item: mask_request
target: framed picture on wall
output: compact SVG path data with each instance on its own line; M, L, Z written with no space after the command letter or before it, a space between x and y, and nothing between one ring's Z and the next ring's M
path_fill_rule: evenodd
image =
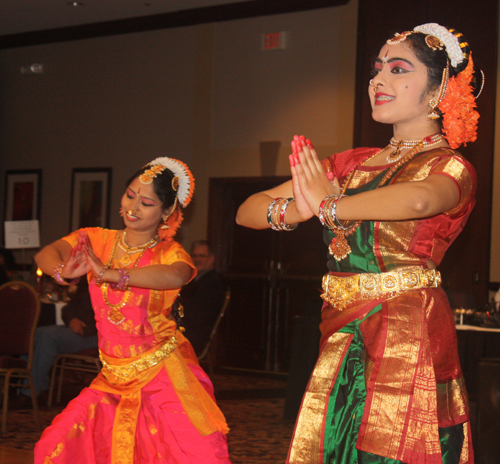
M71 202L70 225L70 232L85 227L109 227L109 210L111 190L111 168L74 168L72 175Z
M35 220L39 219L41 194L41 180L42 172L39 168L32 170L7 170L5 173L5 188L4 197L5 201L4 214L4 221L22 221Z

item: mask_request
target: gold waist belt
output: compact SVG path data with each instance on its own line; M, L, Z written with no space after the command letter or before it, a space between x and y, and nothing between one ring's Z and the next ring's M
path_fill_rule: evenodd
M178 340L173 335L168 341L152 352L143 355L138 359L132 362L120 364L121 359L117 359L117 364L111 364L105 360L100 352L100 359L102 363L102 370L117 377L119 377L125 380L132 380L145 371L157 365L162 361L170 356L170 355L176 348L178 344Z
M323 277L322 284L323 293L320 297L337 309L342 310L345 305L355 298L368 299L374 299L389 296L394 296L400 292L424 288L434 288L440 286L441 282L441 277L440 272L434 269L419 269L415 270L396 271L381 273L362 273L343 277L327 274Z

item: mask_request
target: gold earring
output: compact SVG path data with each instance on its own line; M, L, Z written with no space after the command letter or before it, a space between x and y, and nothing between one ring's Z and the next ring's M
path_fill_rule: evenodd
M163 222L163 223L160 227L160 229L168 229L171 227L167 225L167 222L170 217L173 213L177 205L177 197L175 197L174 203L170 211L166 216L162 218Z
M170 213L162 218L163 223L160 227L160 229L167 229L171 228L167 225L168 218L169 219L173 212L173 208Z
M437 99L431 99L429 103L430 109L428 113L427 117L432 120L438 119L440 116L436 109L439 104L445 97L449 79L449 63L443 70L442 79L438 94Z
M428 118L432 120L439 119L440 115L437 113L436 108L438 104L438 103L435 99L431 99L429 103L430 109L427 115Z

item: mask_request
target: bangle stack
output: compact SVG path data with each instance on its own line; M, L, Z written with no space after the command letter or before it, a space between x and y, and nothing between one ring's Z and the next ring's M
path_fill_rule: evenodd
M285 219L286 211L290 203L296 200L293 198L284 199L286 198L275 198L269 205L267 212L267 219L270 226L273 230L278 231L291 231L297 228L297 224L291 225L287 224Z
M319 209L318 217L322 225L328 229L335 230L339 229L344 231L349 229L349 228L340 223L337 217L337 204L340 199L345 197L345 195L330 194L322 200Z
M129 290L129 284L128 286L129 278L129 273L127 269L117 269L117 270L119 274L119 281L110 283L111 289L116 290L124 292Z
M60 285L66 286L75 285L79 282L80 278L78 277L71 280L72 281L67 281L62 275L62 271L64 267L64 264L60 263L62 264L57 265L52 276L53 279Z
M335 235L329 246L329 253L338 261L340 261L348 256L352 251L348 243L346 238L354 233L361 223L363 221L349 221L348 225L340 223L337 217L337 205L339 200L345 197L345 195L335 195L333 194L326 197L320 204L318 216L323 226L333 231Z

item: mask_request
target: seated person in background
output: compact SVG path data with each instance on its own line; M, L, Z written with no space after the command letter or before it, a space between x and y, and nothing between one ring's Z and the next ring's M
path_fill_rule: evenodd
M13 254L10 249L0 248L0 285L8 282L12 280L19 280L20 277L17 272L15 259Z
M96 324L90 298L87 279L81 279L75 294L69 303L62 308L62 319L66 325L54 325L38 327L36 332L32 372L37 396L49 389L49 373L57 355L65 353L73 353L98 346ZM23 389L22 393L27 396L31 395L29 389ZM19 403L26 399L21 397Z
M495 305L496 311L500 311L500 288L495 295L494 298Z
M198 273L195 278L181 289L181 303L184 308L184 316L182 322L186 330L185 335L191 343L197 355L200 355L208 342L211 331L224 302L224 287L221 278L214 268L215 257L207 241L200 240L193 243L191 249L191 257Z
M6 271L5 267L0 264L0 282L0 286L10 281L10 279ZM1 257L0 259L0 263L1 263Z

